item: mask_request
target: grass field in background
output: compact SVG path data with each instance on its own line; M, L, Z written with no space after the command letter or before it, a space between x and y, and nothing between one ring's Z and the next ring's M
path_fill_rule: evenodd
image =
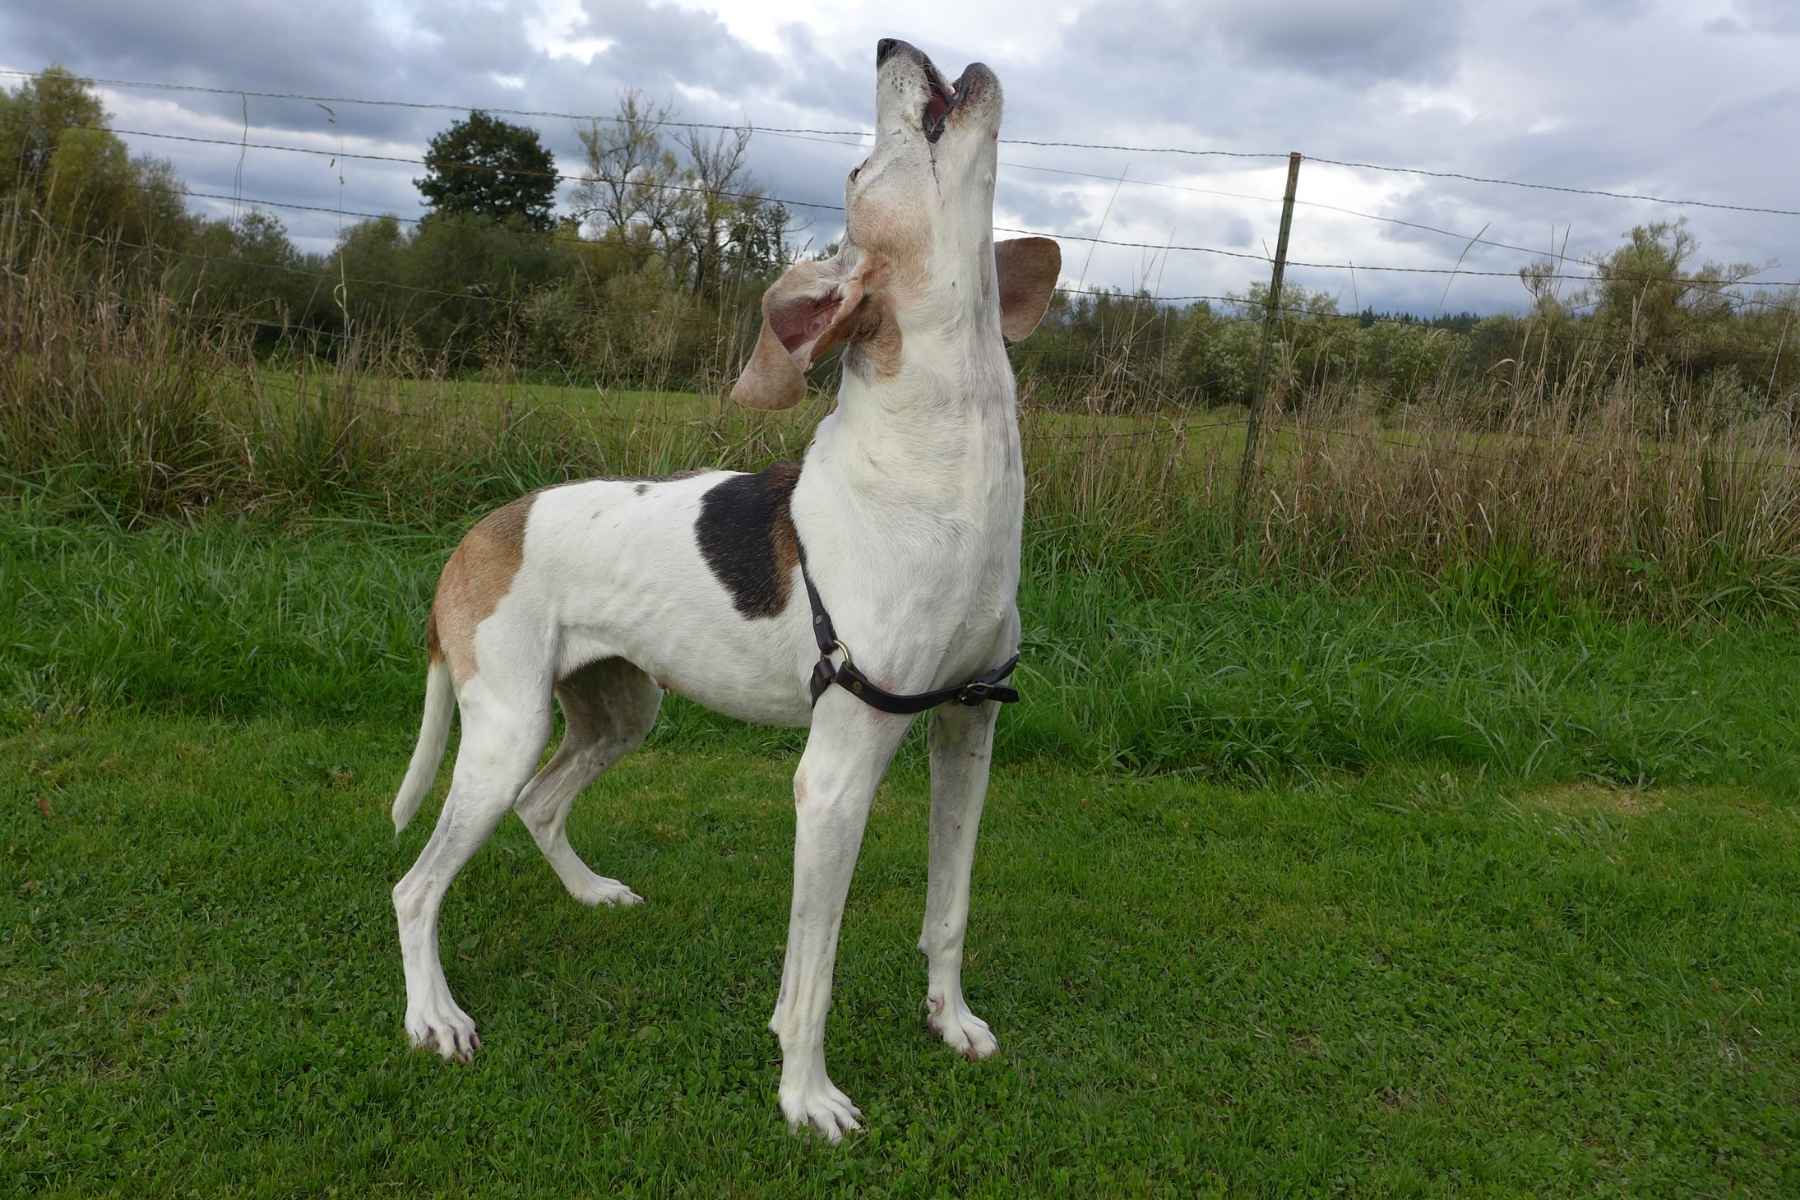
M0 801L6 805L0 992L10 998L0 1061L0 1172L16 1195L599 1195L627 1189L689 1195L957 1194L1792 1195L1800 1185L1800 860L1792 789L1507 785L1466 770L1382 769L1352 780L1242 790L1178 779L1105 778L1027 760L998 767L976 866L966 986L1004 1047L992 1063L962 1063L922 1030L917 926L924 886L926 781L917 763L901 764L879 795L849 902L827 1045L834 1077L864 1109L869 1130L837 1148L786 1134L774 1102L777 1049L764 1027L779 978L791 857L790 758L727 750L649 750L629 758L577 803L570 831L579 850L648 897L643 910L590 912L567 898L518 822L509 821L452 888L441 930L449 980L484 1036L475 1065L461 1069L404 1048L402 986L388 891L427 837L437 802L397 841L386 814L413 732L399 723L113 715L0 736Z
M691 422L767 422L807 430L829 406L830 387L815 392L804 406L783 412L748 414L716 395L676 390L637 390L586 384L517 380L364 378L357 385L415 412L475 411L486 415L542 409L583 420L600 429ZM1193 463L1215 457L1234 468L1242 456L1248 412L1241 405L1145 412L1090 412L1077 407L1034 404L1028 389L1023 405L1026 440L1100 438L1123 436L1181 439ZM1543 438L1527 434L1448 427L1399 410L1373 422L1364 414L1305 413L1271 417L1266 450L1267 465L1280 471L1296 456L1301 429L1318 438L1379 436L1387 446L1424 448L1433 445L1502 462L1525 443ZM330 364L309 364L296 370L267 365L258 374L258 383L275 394L332 386ZM1740 456L1752 463L1791 464L1800 461L1800 451L1762 445L1743 449L1726 442L1717 448L1722 457ZM1662 447L1653 439L1644 440L1646 454ZM1578 439L1569 449L1581 453Z
M731 425L758 424L809 431L832 403L833 387L818 387L795 409L753 413L733 405L724 396L690 391L625 389L590 383L454 378L387 378L355 376L358 394L422 416L475 413L484 416L542 410L586 422L603 436L611 428L704 422ZM1173 436L1178 425L1184 429L1192 452L1232 448L1241 454L1246 410L1237 406L1183 414L1095 413L1027 405L1026 432L1062 437L1162 434ZM310 395L342 385L329 363L306 362L286 366L267 364L256 373L254 385L272 396Z

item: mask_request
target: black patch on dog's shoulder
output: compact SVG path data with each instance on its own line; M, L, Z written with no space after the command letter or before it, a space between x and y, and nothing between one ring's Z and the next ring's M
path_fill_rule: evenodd
M786 607L793 570L798 561L798 543L790 513L791 496L800 474L799 463L778 463L758 473L734 476L714 486L703 495L696 531L699 547L712 573L730 594L737 610L747 618L776 616Z

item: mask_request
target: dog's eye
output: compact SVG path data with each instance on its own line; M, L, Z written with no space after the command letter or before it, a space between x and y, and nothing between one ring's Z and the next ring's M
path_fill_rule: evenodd
M855 182L860 173L861 165L852 168L849 174L849 182Z

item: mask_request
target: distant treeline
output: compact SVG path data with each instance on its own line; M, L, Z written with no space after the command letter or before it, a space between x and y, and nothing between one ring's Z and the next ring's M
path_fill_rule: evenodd
M1531 380L1548 394L1572 385L1595 386L1628 376L1674 385L1675 394L1703 393L1740 417L1778 408L1792 425L1800 395L1800 363L1795 356L1800 292L1733 287L1755 273L1749 265L1699 262L1695 238L1682 220L1633 227L1614 251L1589 263L1535 262L1518 272L1530 306L1524 313L1483 316L1470 311L1423 318L1409 313L1341 313L1331 294L1288 286L1277 310L1271 356L1272 387L1298 402L1331 388L1397 402L1416 400L1424 391L1480 393L1491 383ZM1090 407L1133 406L1149 397L1158 403L1200 407L1247 401L1261 348L1267 289L1258 284L1237 303L1198 302L1184 308L1160 304L1145 293L1059 296L1042 332L1014 351L1023 372L1054 390L1075 385ZM1592 275L1572 289L1555 275Z

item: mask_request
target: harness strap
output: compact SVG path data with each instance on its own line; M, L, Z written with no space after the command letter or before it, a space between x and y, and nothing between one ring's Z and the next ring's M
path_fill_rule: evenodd
M1021 699L1016 689L1001 683L1014 669L1021 658L1017 653L1000 666L963 684L917 694L903 695L887 692L868 679L855 665L848 649L836 637L834 627L807 569L803 550L799 558L812 616L812 627L821 656L810 678L811 701L815 706L824 691L835 682L875 709L894 714L916 714L953 700L970 708L984 702L1011 703ZM833 653L842 652L845 660L839 665L832 661Z

